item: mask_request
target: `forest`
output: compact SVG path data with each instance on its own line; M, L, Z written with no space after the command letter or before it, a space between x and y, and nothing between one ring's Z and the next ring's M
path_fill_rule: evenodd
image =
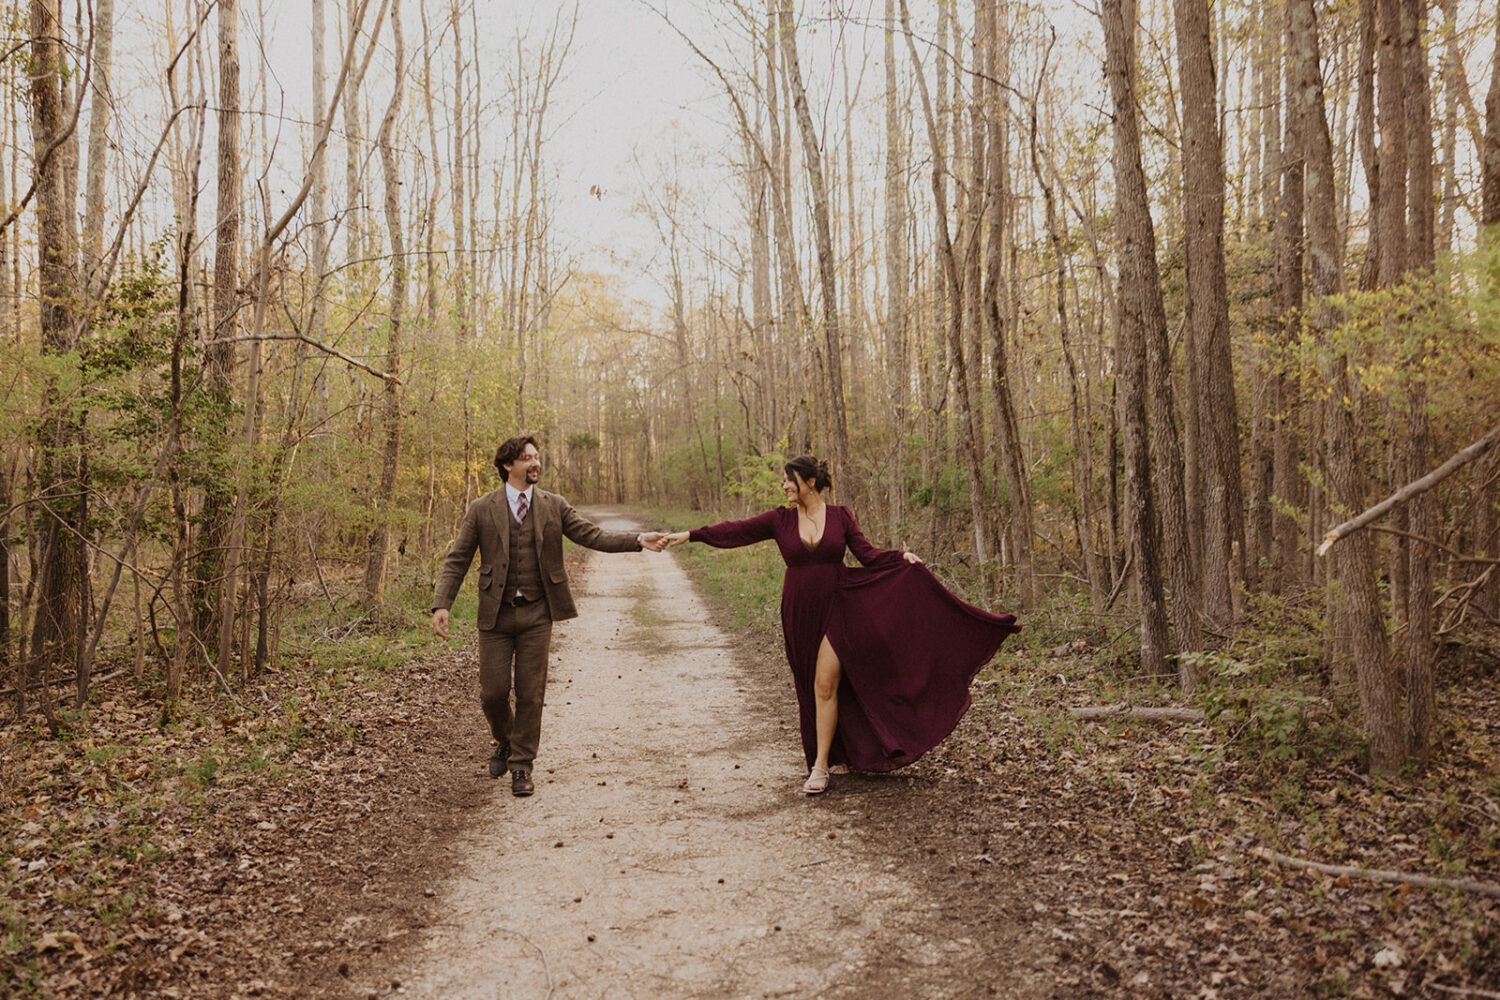
M1356 770L1375 781L1414 781L1471 733L1440 696L1460 676L1489 686L1500 651L1500 423L1500 8L1470 0L1098 0L1097 5L1011 4L993 0L723 0L695 5L622 4L657 27L704 94L678 133L640 136L639 176L584 191L554 144L566 121L588 117L568 81L611 71L577 57L579 24L607 15L588 0L503 17L480 0L309 0L295 12L263 0L11 0L0 71L0 685L9 732L36 745L97 727L99 701L130 690L164 727L311 663L308 635L378 630L424 604L454 525L470 501L496 487L493 448L516 430L541 439L548 486L578 503L737 517L777 503L784 460L809 453L831 461L837 501L854 505L869 536L917 550L974 602L1015 612L1042 642L1085 650L1101 670L1158 681L1164 704L1210 712L1294 679L1351 733ZM653 240L614 268L580 247L569 215L615 200ZM1492 846L1500 809L1480 796Z

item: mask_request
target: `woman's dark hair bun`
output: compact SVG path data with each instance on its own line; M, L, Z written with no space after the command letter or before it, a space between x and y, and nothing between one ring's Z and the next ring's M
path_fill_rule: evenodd
M789 476L794 475L820 492L831 486L832 480L827 461L815 459L811 456L801 456L786 463L785 470Z

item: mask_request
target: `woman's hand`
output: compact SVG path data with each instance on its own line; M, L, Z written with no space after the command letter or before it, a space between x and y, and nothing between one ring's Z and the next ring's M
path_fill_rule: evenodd
M915 564L923 564L923 560L919 556L912 552L908 551L903 551L902 556L908 563Z
M661 537L665 548L670 548L689 541L690 532L685 530L667 534Z

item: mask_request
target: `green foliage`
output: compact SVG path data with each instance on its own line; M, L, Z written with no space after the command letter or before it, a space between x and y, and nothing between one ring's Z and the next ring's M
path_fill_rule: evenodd
M751 507L774 506L782 502L781 484L785 478L784 468L787 460L784 454L785 444L784 440L777 450L763 455L747 455L741 456L726 485L725 491L727 496L745 499Z
M1274 666L1255 664L1220 653L1182 654L1182 658L1199 666L1207 680L1197 696L1207 718L1222 742L1222 752L1231 752L1242 765L1257 769L1269 777L1292 764L1322 766L1356 761L1362 749L1362 739L1322 691L1298 684Z

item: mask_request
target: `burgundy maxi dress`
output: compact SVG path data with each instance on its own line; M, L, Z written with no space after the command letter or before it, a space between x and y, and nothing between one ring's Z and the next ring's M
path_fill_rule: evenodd
M814 679L817 652L825 635L843 666L838 698L838 725L828 761L863 771L888 771L912 762L947 737L969 708L971 680L1011 633L1020 630L1013 615L991 613L964 603L944 588L924 565L908 563L900 551L876 549L866 540L848 508L828 504L822 539L810 549L799 535L797 509L783 506L745 520L725 522L691 530L690 540L728 549L774 538L786 565L781 607L785 647L798 700L801 736L808 767L816 758ZM855 555L862 567L844 566L845 548Z

